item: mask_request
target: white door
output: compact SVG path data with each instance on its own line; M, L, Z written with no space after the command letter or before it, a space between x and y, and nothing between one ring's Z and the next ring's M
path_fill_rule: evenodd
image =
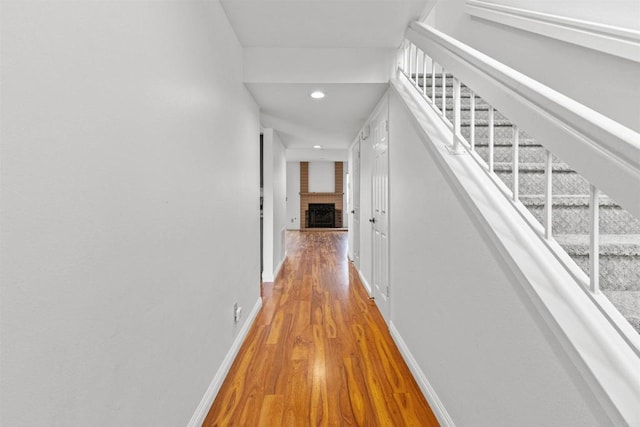
M360 266L360 140L354 144L352 156L353 166L352 187L351 191L352 201L351 205L352 209L351 213L353 216L352 240L353 244L353 260L355 265L359 270Z
M374 123L373 139L374 157L372 176L372 210L373 216L370 220L372 224L373 243L373 296L377 305L385 320L388 324L390 317L389 255L388 222L388 121L386 115L381 115Z

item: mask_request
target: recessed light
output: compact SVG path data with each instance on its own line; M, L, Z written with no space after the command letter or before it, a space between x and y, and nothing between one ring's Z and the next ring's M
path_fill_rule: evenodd
M315 99L321 99L325 97L325 94L321 91L315 91L311 93L310 96Z
M313 148L316 149L320 149L323 147L320 145L314 145Z

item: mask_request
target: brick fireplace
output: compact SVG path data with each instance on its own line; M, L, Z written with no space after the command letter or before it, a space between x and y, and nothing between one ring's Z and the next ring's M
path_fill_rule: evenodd
M334 162L335 186L334 192L309 192L309 162L300 162L300 226L301 230L309 229L310 220L309 209L309 204L324 205L335 205L334 223L336 228L343 228L343 168L343 162Z

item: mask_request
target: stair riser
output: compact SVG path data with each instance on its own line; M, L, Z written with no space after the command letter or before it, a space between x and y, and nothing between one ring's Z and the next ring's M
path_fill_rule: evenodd
M472 92L469 88L465 87L461 87L461 97L470 97ZM452 97L454 92L453 87L446 87L445 94L447 98ZM435 92L436 97L441 98L442 94L442 88L437 86ZM432 89L429 84L426 91L427 95L431 98L432 94ZM423 88L420 86L419 90L422 92ZM480 99L476 93L476 100Z
M476 111L483 110L487 111L489 107L488 103L481 99L476 97L475 107ZM461 109L470 109L470 97L466 96L461 96ZM453 109L454 104L453 103L453 99L449 95L446 100L446 109ZM442 105L441 96L436 96L436 105L440 110Z
M519 162L526 163L543 163L545 159L544 148L537 146L519 146ZM512 162L513 156L513 146L494 146L494 162ZM480 156L488 163L488 153L489 151L488 146L481 145L480 147L476 141L476 150Z
M552 211L553 231L554 234L589 234L590 230L589 223L590 223L588 206L554 206ZM618 207L612 206L601 206L599 211L600 215L599 229L601 234L640 234L640 221L636 220L633 216L626 211ZM537 218L540 223L543 223L544 206L535 205L537 206L527 206L528 210Z
M488 110L475 110L475 120L476 126L488 126L489 118L489 114ZM512 123L503 115L496 111L494 115L494 126L505 126L512 127ZM470 110L461 110L460 118L461 120L461 126L470 126L471 120L471 114ZM450 120L448 121L453 121L453 113L454 113L452 109L446 109L446 117ZM438 105L439 109L442 106Z
M589 185L586 180L574 172L564 173L554 173L552 177L552 186L554 195L584 195L589 194ZM521 171L519 175L519 193L522 195L539 195L544 194L545 183L545 175L541 172L527 172ZM512 188L513 177L511 172L498 172L497 174L504 183L510 188Z
M622 256L612 255L604 256L600 255L600 288L603 290L628 291L640 291L640 256ZM587 255L571 255L573 260L588 274L589 270L589 259Z
M511 143L513 140L513 129L511 125L505 126L494 126L494 142L498 141ZM489 135L489 130L488 126L485 126L476 124L474 131L476 140L476 142L483 140L488 141ZM470 127L467 125L462 125L460 131L463 136L468 140L470 135Z

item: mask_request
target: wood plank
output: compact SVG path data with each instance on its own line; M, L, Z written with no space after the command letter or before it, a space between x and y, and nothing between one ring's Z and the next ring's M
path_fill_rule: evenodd
M266 395L263 400L261 407L258 427L268 427L281 425L282 420L284 399L282 395Z
M355 270L346 258L347 233L331 231L314 233L287 232L287 261L274 284L263 284L263 306L213 404L203 426L247 425L320 426L324 425L363 426L438 426L437 421L388 332L387 327L374 302L368 297Z

